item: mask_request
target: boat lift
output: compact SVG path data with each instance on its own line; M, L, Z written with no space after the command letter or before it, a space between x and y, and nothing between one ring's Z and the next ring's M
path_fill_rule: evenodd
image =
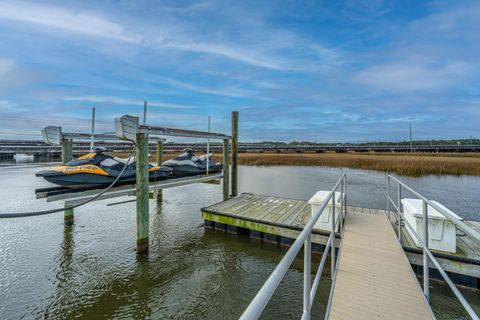
M137 253L148 253L149 241L149 194L154 190L157 194L157 201L161 201L161 190L174 187L197 183L223 180L223 199L226 200L237 195L237 154L238 132L238 112L234 111L232 115L232 136L221 133L199 131L164 127L139 124L139 118L131 115L124 115L115 119L115 134L94 134L94 139L111 140L124 140L132 142L136 149L136 183L119 186L114 186L93 201L108 199L124 196L136 196L137 228ZM182 178L175 178L159 181L150 182L148 172L149 156L148 149L149 141L157 141L157 165L161 165L162 160L164 136L173 137L181 137L223 140L223 168L222 173L208 174ZM82 203L98 194L102 190L97 188L73 189L62 187L36 189L36 199L44 199L48 202L63 201L65 208L65 225L73 225L74 219L74 211L68 207ZM42 129L43 140L49 144L62 146L62 162L66 163L72 159L73 140L91 139L92 134L80 133L68 133L62 132L61 127L49 126ZM230 173L230 141L232 145L231 159L232 164Z

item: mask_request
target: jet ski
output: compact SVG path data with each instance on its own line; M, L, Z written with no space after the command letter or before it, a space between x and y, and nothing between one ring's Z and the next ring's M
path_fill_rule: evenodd
M81 188L101 186L108 186L118 177L126 165L125 170L115 185L118 185L135 182L136 178L136 165L135 158L122 158L114 157L105 153L106 149L98 148L91 153L82 156L65 164L40 171L35 176L41 177L50 182L62 186L73 188ZM173 174L173 170L168 167L163 167L153 166L149 164L149 176L151 181L165 179Z
M173 169L174 175L180 177L198 175L206 174L207 162L207 156L209 157L209 173L221 172L223 165L217 162L212 159L212 154L200 156L201 157L197 157L192 149L184 149L182 153L178 156L172 159L166 161L162 163L162 167L164 166Z

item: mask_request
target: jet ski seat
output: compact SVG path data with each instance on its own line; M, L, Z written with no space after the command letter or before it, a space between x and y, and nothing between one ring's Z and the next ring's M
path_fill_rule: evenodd
M135 157L131 157L125 158L114 157L113 159L123 164L128 164L126 163L130 164L134 163L136 161Z

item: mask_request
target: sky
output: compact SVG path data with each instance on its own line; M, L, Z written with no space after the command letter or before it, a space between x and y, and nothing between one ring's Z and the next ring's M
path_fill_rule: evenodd
M209 115L213 132L230 132L230 111L240 112L239 134L242 141L274 140L279 141L307 140L321 142L359 142L385 140L396 141L409 139L409 125L412 124L415 139L480 138L480 1L353 1L216 1L150 1L16 1L0 0L0 138L35 139L45 125L59 125L67 132L89 132L92 106L97 109L96 132L113 132L113 119L124 114L142 115L144 99L148 101L148 124L202 130L206 130Z

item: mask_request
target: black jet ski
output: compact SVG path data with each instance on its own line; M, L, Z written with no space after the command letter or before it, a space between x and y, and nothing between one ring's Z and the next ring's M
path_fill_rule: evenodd
M207 162L207 155L197 157L192 149L185 149L182 154L172 159L166 161L162 163L162 167L165 166L173 169L174 175L178 177L198 175L206 174ZM223 168L222 164L217 162L212 159L212 155L210 153L209 158L209 173L213 173L220 172Z
M125 165L127 165L127 167L115 185L118 185L135 182L136 178L136 164L134 158L119 158L106 154L104 149L98 148L93 152L80 157L65 164L40 171L36 175L52 183L71 188L80 188L100 186L108 186L119 176ZM149 170L150 180L161 180L173 175L173 170L168 167L160 167L149 165Z

